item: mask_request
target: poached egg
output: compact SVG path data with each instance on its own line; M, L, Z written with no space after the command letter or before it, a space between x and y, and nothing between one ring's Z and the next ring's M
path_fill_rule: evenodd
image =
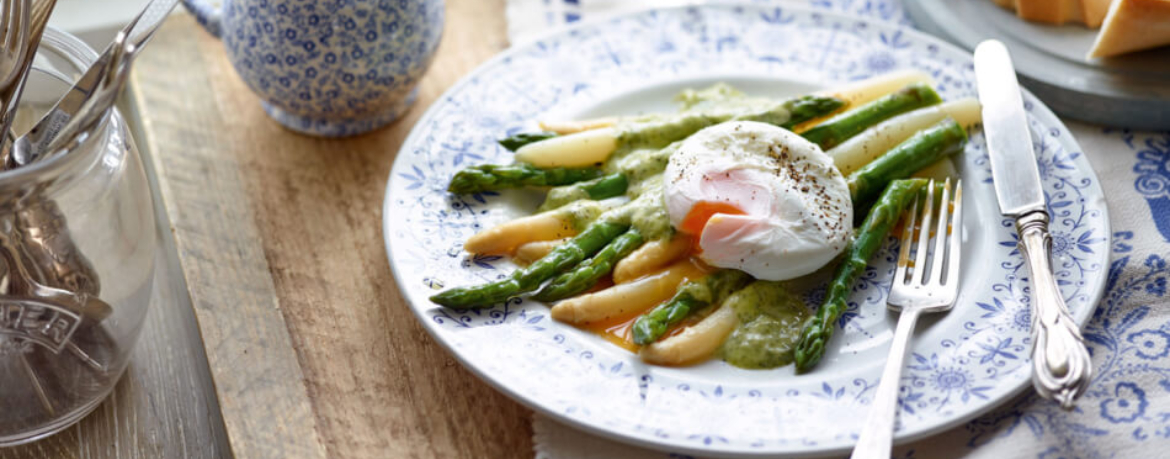
M748 121L731 121L708 127L690 136L670 158L665 174L665 202L672 226L696 239L702 260L715 267L739 269L758 279L775 281L796 278L813 272L831 261L847 247L852 231L853 211L849 189L844 177L830 158L815 144L790 131L770 124Z

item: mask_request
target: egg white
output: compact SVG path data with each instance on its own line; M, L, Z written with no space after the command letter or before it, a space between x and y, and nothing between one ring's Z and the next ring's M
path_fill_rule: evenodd
M704 203L721 203L735 207L739 213L714 213L697 236L702 260L713 266L743 270L759 280L787 280L808 274L829 263L847 247L852 232L853 210L849 190L844 177L830 158L816 145L788 130L769 124L747 121L731 121L708 127L689 137L671 157L666 170L665 201L672 225L678 229L697 204Z

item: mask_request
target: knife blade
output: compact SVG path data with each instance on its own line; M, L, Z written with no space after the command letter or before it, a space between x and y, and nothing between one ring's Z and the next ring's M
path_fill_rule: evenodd
M993 175L993 183L1001 212L1006 215L1016 216L1035 211L1045 210L1045 202L1019 86L1011 60L1006 47L998 41L986 41L977 47L974 57L979 99L982 106L982 122Z
M1092 374L1091 361L1078 325L1070 315L1052 270L1050 255L1052 241L1048 228L1049 218L1021 94L1008 51L1002 43L988 39L976 47L974 60L979 100L982 105L983 129L991 165L994 188L1002 214L1014 218L1019 237L1018 246L1030 274L1032 313L1032 342L1033 384L1040 396L1059 402L1064 409L1072 409L1075 400L1086 390Z

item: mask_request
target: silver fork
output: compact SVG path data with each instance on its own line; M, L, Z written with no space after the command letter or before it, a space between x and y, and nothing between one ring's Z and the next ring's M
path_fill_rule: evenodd
M929 184L925 199L916 199L911 211L905 217L899 258L887 303L890 309L901 311L892 342L889 355L860 437L851 457L855 459L889 458L897 412L897 402L900 377L909 342L919 316L922 312L939 312L951 310L957 296L961 248L962 208L962 182L958 182L952 199L950 179L943 186L938 208L939 217L935 228L933 250L930 245L936 183L932 180ZM911 255L915 235L918 240L913 250L915 257L911 264ZM921 218L916 221L919 206L922 206Z
M23 89L49 18L56 4L56 0L39 0L33 4L28 0L20 0L22 13L26 15L27 39L24 44L24 50L21 55L21 59L17 63L17 72L14 80L0 90L0 99L3 103L3 111L0 115L0 134L3 134L0 152L0 164L6 164L8 160L7 156L10 151L7 147L9 131L13 119L18 108Z
M130 65L177 3L177 0L152 0L116 35L113 41L67 93L29 131L13 141L7 154L7 161L0 164L0 169L21 167L45 159L54 152L54 147L66 146L76 135L81 135L98 123L108 107L114 103L129 74Z
M19 64L23 59L24 54L27 50L28 32L28 17L27 2L18 0L3 0L0 10L0 33L2 33L2 43L0 43L0 88L6 87L12 83L18 74Z

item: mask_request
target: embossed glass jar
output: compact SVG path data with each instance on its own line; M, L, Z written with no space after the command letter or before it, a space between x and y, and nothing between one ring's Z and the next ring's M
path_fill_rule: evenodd
M60 431L90 413L108 395L127 366L131 351L139 336L152 296L156 268L157 238L152 197L139 155L121 114L111 108L95 131L75 148L21 168L0 172L0 446L29 442ZM51 29L46 31L26 87L14 131L23 134L71 85L98 55L73 36Z

